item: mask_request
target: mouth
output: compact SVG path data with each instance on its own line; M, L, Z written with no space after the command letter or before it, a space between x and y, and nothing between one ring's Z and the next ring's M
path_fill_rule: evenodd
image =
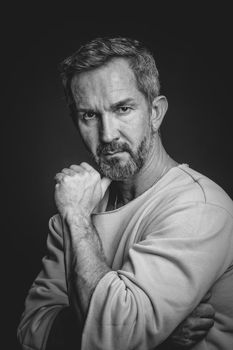
M120 155L121 154L126 152L123 151L113 151L109 152L106 152L102 155L104 155L104 157L108 158Z

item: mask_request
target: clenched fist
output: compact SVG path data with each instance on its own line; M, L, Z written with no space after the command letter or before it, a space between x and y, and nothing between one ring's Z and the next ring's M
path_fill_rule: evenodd
M83 162L79 165L72 165L68 168L63 169L61 172L56 174L55 178L56 182L55 191L55 202L60 215L64 218L69 218L71 219L77 216L88 218L99 203L103 197L107 189L111 182L111 180L107 178L101 178L99 173L92 167L88 164Z

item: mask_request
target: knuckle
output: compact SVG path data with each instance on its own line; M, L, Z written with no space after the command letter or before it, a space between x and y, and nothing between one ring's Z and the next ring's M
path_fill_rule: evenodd
M198 305L192 313L192 316L195 317L201 317L204 313L205 315L206 305L207 304L202 304L202 303Z
M65 175L62 180L63 180L64 183L67 183L69 179L69 177Z
M70 169L75 170L77 169L77 165L72 164L70 167Z
M93 171L93 176L98 180L100 180L101 176L100 175L96 170L94 173Z
M212 319L208 319L207 327L209 328L213 327L214 323L214 320Z
M190 328L191 330L194 326L195 327L196 322L194 318L193 317L189 317L186 322L186 327L188 332Z
M57 173L54 178L56 181L61 181L63 176L63 174L59 173Z
M83 166L89 166L89 164L85 162L81 162L80 165Z
M91 165L84 161L83 163L82 161L80 165L83 166L89 170L95 169L91 166Z
M98 182L101 178L100 174L95 170L91 172L88 172L88 173L92 179L96 182Z
M193 326L193 318L189 317L186 321L186 325L185 323L186 328L192 328Z
M210 304L209 305L209 309L210 317L212 314L213 318L215 315L215 311L214 307Z
M77 172L76 172L74 176L76 177L74 178L80 178L86 175L86 172L84 171L79 171Z
M214 317L215 313L215 311L212 305L208 303L201 303L201 304L197 306L197 308L193 311L192 316L195 317L199 317L203 318L207 317Z
M215 314L215 310L211 304L205 304L205 309L203 309L203 315L206 317L214 317Z

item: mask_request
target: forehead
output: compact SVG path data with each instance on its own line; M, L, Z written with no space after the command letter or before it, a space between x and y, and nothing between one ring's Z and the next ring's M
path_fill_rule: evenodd
M107 99L113 99L123 97L128 94L135 95L141 94L137 88L136 79L133 71L129 65L127 59L117 58L112 60L105 65L101 67L94 69L90 71L84 72L77 75L72 79L71 86L72 91L76 102L82 101L91 98L99 97Z

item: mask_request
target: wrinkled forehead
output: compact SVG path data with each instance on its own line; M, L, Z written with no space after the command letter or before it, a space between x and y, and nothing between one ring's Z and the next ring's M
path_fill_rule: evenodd
M94 97L109 99L114 99L120 95L124 95L130 93L132 94L139 93L137 86L136 79L133 71L129 65L127 59L116 58L109 62L105 65L90 71L83 72L77 75L72 79L71 86L72 91L74 98L77 103L81 101L90 99Z

